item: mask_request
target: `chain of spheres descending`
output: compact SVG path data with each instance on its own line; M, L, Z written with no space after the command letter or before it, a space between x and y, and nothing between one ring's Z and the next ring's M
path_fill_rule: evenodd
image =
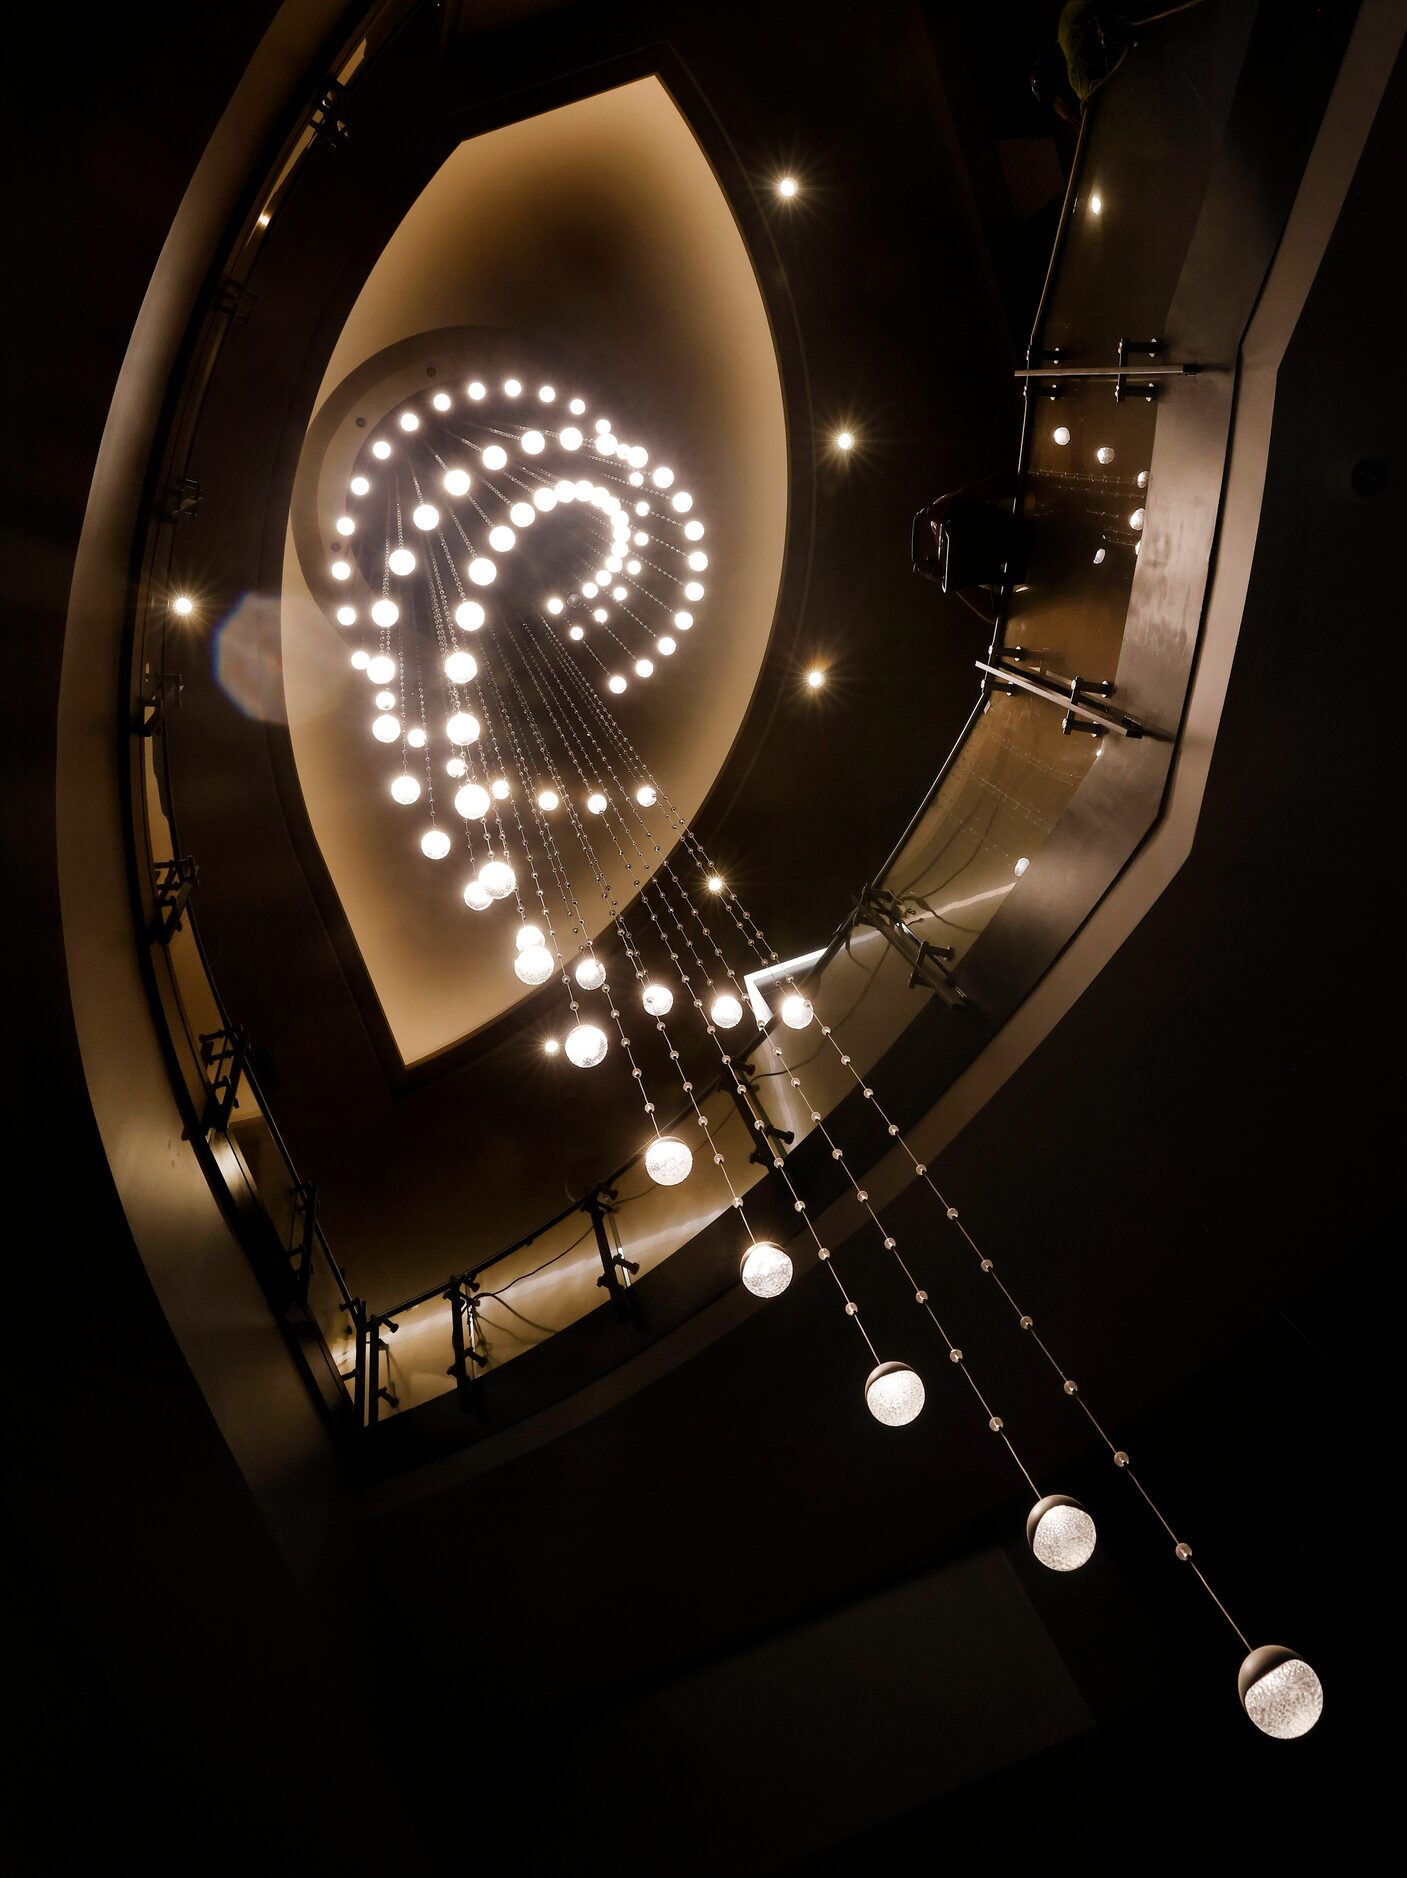
M330 566L338 625L376 636L351 655L373 689L372 738L400 756L388 793L404 810L424 803L420 848L430 861L445 860L456 846L435 799L438 776L470 865L463 900L477 914L511 899L515 910L514 971L529 988L560 980L572 1022L547 1048L583 1070L604 1062L614 1033L649 1126L643 1165L656 1184L673 1187L690 1177L695 1156L680 1132L664 1132L575 888L567 850L581 855L632 973L638 1006L660 1034L679 1081L683 1112L701 1131L743 1230L740 1280L758 1298L778 1297L794 1276L790 1253L756 1233L667 1020L691 1007L761 1140L769 1125L720 1036L742 1024L750 995L703 909L713 896L733 934L774 976L780 962L608 705L680 655L706 594L706 527L673 473L576 398L508 378L494 391L477 378L458 391L426 391L394 408L368 438L353 466ZM816 1026L1013 1311L1023 1333L1034 1329L967 1228L795 979L784 975L769 1047L960 1377L1036 1498L1026 1526L1033 1556L1057 1573L1079 1569L1095 1551L1095 1522L1076 1500L1041 1491L862 1183L786 1056L785 1033ZM1258 1729L1284 1739L1308 1732L1322 1711L1323 1689L1312 1667L1283 1645L1253 1650L1193 1561L1190 1544L1174 1545L1243 1642L1239 1697ZM882 1360L780 1151L771 1160L874 1363L864 1385L867 1407L886 1427L911 1424L925 1405L925 1384L909 1363ZM1042 1354L1169 1534L1174 1531L1045 1343L1035 1337ZM645 929L669 970L647 969L638 934ZM614 883L629 882L637 931L630 930Z

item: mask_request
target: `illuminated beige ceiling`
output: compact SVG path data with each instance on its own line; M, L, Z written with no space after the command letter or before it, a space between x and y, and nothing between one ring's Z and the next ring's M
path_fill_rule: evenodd
M351 421L349 391L391 347L400 365L364 400L372 423L435 363L446 384L479 350L482 372L548 373L669 455L709 517L710 607L667 673L614 704L620 721L686 817L694 813L726 760L759 674L776 608L787 522L787 457L779 372L766 311L743 239L712 169L666 89L652 77L460 144L409 209L359 293L324 375L299 481L309 513L301 558L290 518L282 595L282 670L292 749L309 820L397 1047L407 1065L434 1056L529 995L512 975L512 902L476 917L461 902L463 866L426 862L405 816L388 799L385 753L368 738L365 683L350 667L345 637L328 618L303 567L311 537L327 541L344 496L331 430ZM597 894L583 899L599 931L608 917Z

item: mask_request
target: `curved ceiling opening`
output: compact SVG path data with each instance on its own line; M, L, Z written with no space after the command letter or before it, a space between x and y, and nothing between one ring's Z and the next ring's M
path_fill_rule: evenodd
M521 419L550 431L554 448L573 396L586 406L579 423L605 412L622 438L649 442L652 462L676 465L708 522L709 605L668 665L609 705L685 820L693 816L724 764L758 679L777 603L787 523L787 452L780 378L770 325L746 247L711 166L663 85L652 77L461 143L412 205L362 287L325 370L302 458L285 547L281 616L283 681L292 749L309 820L402 1061L412 1065L448 1048L531 994L513 973L512 919L466 909L460 821L450 804L464 776L434 774L441 825L453 828L458 858L436 866L421 852L422 815L391 799L389 753L369 735L371 688L352 651L376 654L363 618L341 627L333 566L351 478L379 424L407 407L436 422L435 392L458 402L443 422L468 425L467 384L521 379L526 403L545 382L560 392L553 425L540 404ZM645 652L650 608L643 603L611 661ZM609 923L607 904L578 877L587 939Z

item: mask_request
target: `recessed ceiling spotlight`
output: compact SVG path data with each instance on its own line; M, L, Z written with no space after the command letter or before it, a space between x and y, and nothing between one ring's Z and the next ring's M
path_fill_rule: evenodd
M848 452L854 447L855 439L853 433L847 430L842 430L836 434L834 441L836 448L843 452Z
M559 1053L561 1047L559 1041L555 1038L548 1038L544 1043L543 1047L545 1055L554 1056Z
M186 595L179 595L172 601L172 611L179 617L188 617L194 612L194 601Z
M806 673L806 682L809 688L817 690L823 687L826 681L826 672L820 668L813 668Z
M722 892L724 885L722 878L716 874L711 874L706 881L706 886L709 892L716 894Z
M785 175L777 180L776 186L777 194L788 201L798 196L799 185L795 177L790 175Z

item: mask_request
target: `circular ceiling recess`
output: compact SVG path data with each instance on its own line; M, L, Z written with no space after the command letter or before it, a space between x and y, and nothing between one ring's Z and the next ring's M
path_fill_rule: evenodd
M681 115L657 80L645 80L461 144L407 212L366 282L335 347L299 462L287 540L280 620L289 737L308 819L403 1062L419 1062L468 1036L554 978L573 996L594 941L658 866L722 769L757 681L775 614L786 528L786 445L777 361L752 265L720 187ZM542 259L569 226L573 255L592 257L575 292ZM514 948L526 921L541 929L541 944Z

